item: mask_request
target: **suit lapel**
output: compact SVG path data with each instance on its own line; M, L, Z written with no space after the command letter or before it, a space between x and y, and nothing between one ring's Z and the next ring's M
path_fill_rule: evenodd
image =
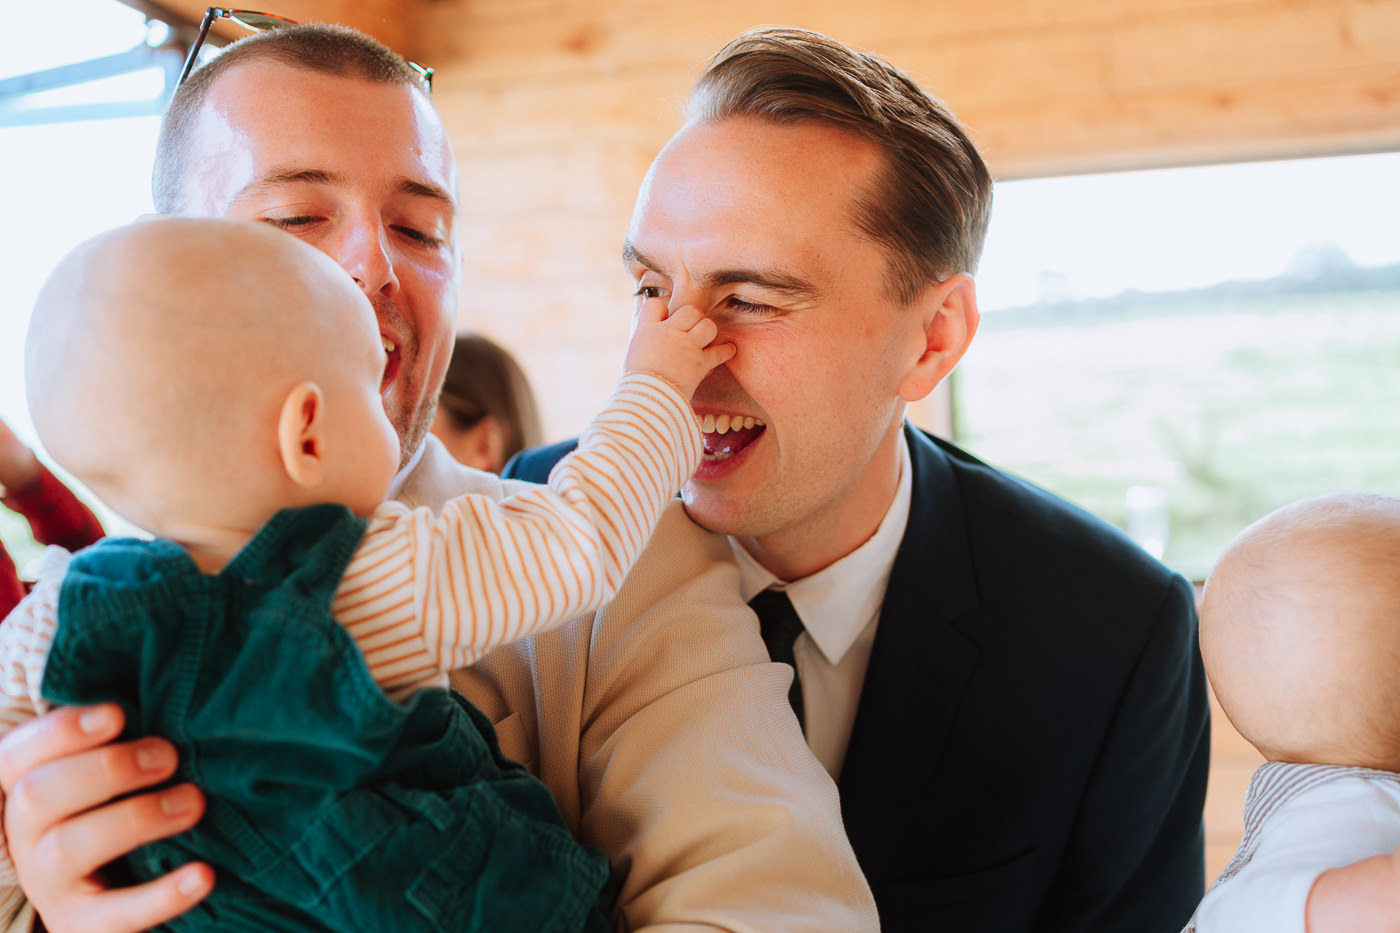
M979 655L977 644L952 624L975 610L978 603L968 528L957 480L947 456L924 434L906 428L914 468L909 521L894 564L839 785L847 832L864 871L874 882L899 866L884 862L893 856L897 834L909 826L910 802L927 799L930 774L935 767Z

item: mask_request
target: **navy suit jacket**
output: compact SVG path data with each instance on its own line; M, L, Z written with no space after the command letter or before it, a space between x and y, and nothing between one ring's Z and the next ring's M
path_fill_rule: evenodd
M914 472L910 517L887 590L853 731L838 784L848 836L873 889L885 933L1105 931L1178 933L1205 890L1202 815L1209 761L1208 705L1191 587L1115 529L1058 498L988 466L948 443L911 429L907 432ZM522 453L507 468L507 475L541 481L573 442Z

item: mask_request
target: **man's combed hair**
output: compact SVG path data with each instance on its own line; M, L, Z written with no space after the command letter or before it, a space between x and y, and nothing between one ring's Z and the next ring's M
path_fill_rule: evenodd
M888 284L892 295L907 305L929 284L958 272L974 272L981 253L991 206L992 180L965 127L943 103L926 92L909 75L876 56L858 52L819 33L789 27L758 27L737 37L717 53L695 85L687 108L688 119L710 122L749 117L781 125L815 121L840 126L874 142L885 154L885 166L873 189L860 200L856 220L859 229L889 252Z
M308 24L253 34L234 43L210 62L195 69L174 94L164 114L159 132L152 181L154 204L160 213L180 213L185 207L184 181L188 171L189 139L209 89L221 74L240 63L256 59L332 75L360 78L378 83L399 84L425 89L420 75L404 58L372 37L340 25Z

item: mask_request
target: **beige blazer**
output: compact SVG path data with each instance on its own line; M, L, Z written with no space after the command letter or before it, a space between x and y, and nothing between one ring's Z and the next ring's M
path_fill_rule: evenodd
M696 527L677 502L671 505L615 600L602 610L525 641L498 648L473 666L453 672L450 682L495 722L503 752L527 765L550 789L577 839L605 849L626 878L618 900L622 930L816 931L838 933L879 930L873 900L847 841L834 783L808 750L787 700L791 669L770 662L751 612L739 598L738 574L726 539ZM398 498L410 506L440 507L445 498L470 490L500 497L519 484L457 465L430 435L424 455Z

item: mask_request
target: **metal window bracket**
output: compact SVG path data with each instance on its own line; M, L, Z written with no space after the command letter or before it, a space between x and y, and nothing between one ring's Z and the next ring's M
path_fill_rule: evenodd
M8 127L72 122L132 116L158 115L162 112L174 89L182 64L183 52L177 45L167 44L158 48L143 44L122 53L21 75L0 80L0 127ZM165 73L162 89L156 97L143 100L103 102L52 106L24 106L31 95L159 67Z

